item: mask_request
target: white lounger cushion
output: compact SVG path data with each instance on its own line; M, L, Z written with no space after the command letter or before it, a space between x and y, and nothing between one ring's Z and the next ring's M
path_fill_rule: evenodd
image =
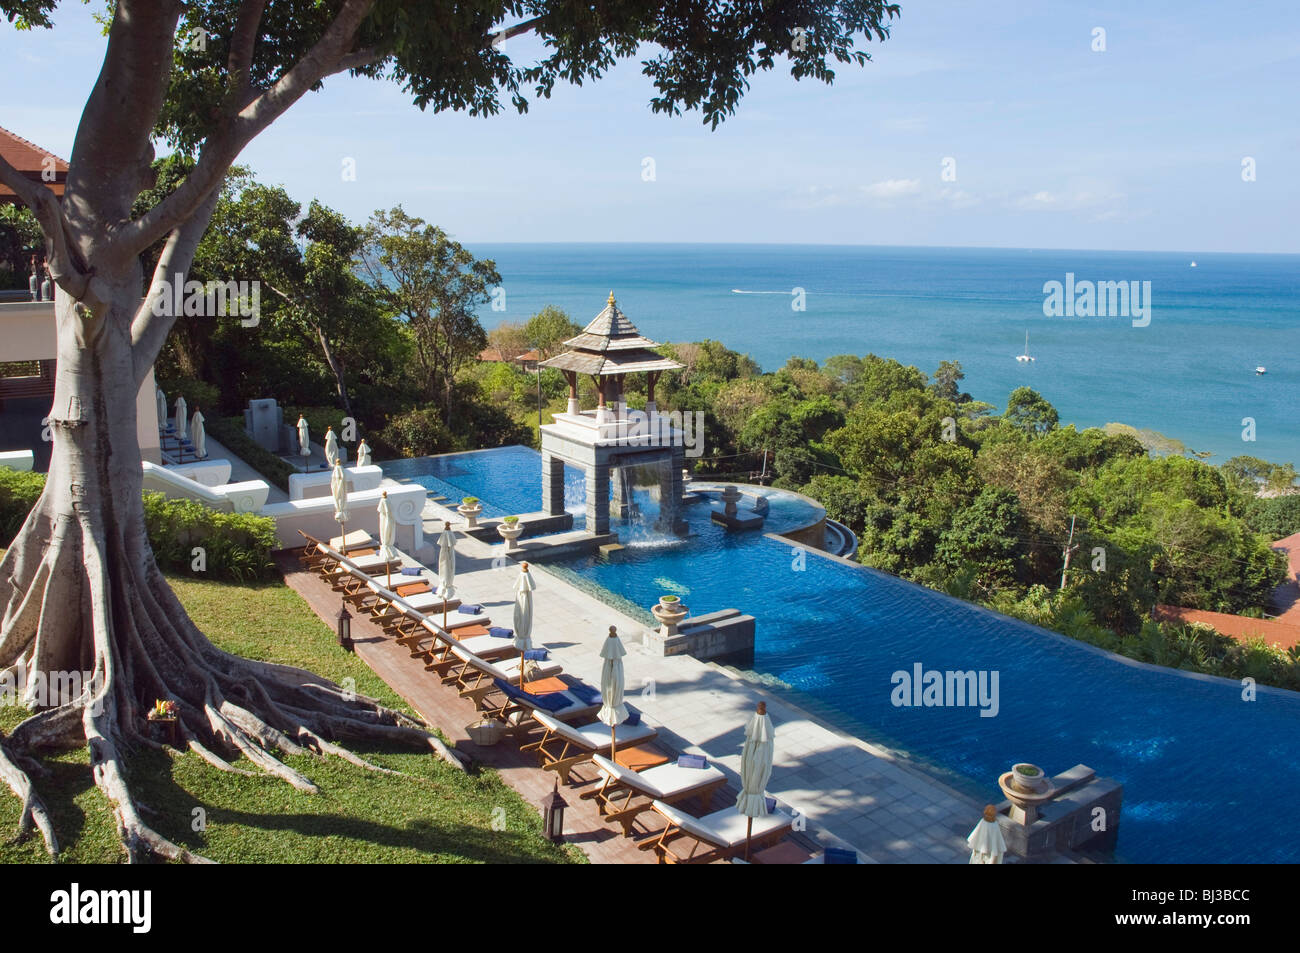
M452 639L451 652L459 659L485 674L512 684L517 684L519 673L519 657L498 662L492 662L483 659L466 649L463 643ZM562 671L562 667L557 661L539 662L538 677L546 677L558 674ZM566 691L565 696L572 699L583 707L594 707L581 704L577 698ZM567 706L562 712L573 706Z
M358 557L342 557L342 563L346 568L358 570L361 575L369 577L369 570L380 570L396 560L385 560L379 553Z
M562 722L552 717L553 713L538 710L535 715L537 721L544 727L587 751L601 751L610 745L610 728L599 722L583 726L573 726ZM643 721L635 726L624 724L617 725L614 736L616 744L621 745L632 744L655 737L658 732Z
M652 807L675 825L704 842L720 847L733 848L745 843L747 835L747 826L750 819L731 806L699 818L693 817L657 799ZM793 816L778 808L774 813L753 819L752 836L757 838L793 824Z
M655 799L673 798L678 797L696 788L725 779L723 773L712 763L705 769L684 768L672 763L653 767L641 772L634 772L598 754L593 757L594 763L601 772L626 786Z
M333 537L329 542L329 546L335 550L343 550L345 538L347 549L353 549L377 547L377 543L368 532L361 530L349 532L345 537L341 536Z
M441 610L446 600L432 591L399 597L406 607L423 612L428 612L432 610Z

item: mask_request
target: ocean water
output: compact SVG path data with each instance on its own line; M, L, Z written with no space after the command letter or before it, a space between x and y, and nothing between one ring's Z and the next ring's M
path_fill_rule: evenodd
M907 247L647 244L477 244L470 251L495 260L505 288L505 311L481 310L484 327L524 319L551 303L584 325L601 310L611 289L625 314L649 337L661 341L715 339L754 358L766 370L776 370L792 355L822 360L832 355L876 353L932 372L942 360L960 360L966 375L963 390L1001 408L1015 387L1032 386L1056 406L1064 422L1083 427L1122 422L1177 438L1216 464L1241 453L1300 465L1300 256ZM1047 317L1043 311L1045 282L1065 282L1068 272L1079 281L1150 281L1150 324L1135 328L1130 317ZM1016 363L1027 334L1032 363ZM795 288L804 289L805 311L793 310Z

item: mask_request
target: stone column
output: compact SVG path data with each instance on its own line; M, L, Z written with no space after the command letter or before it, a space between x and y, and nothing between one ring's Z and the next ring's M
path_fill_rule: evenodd
M610 530L610 465L606 463L594 463L586 470L586 533L593 535L601 535L608 534Z
M610 478L612 485L612 495L611 512L614 517L620 519L627 519L631 514L631 474L627 467L620 466L610 468Z
M569 386L568 400L566 410L568 414L575 415L579 412L577 386L577 373L574 371L565 371L564 373Z
M685 522L681 518L681 503L683 492L682 474L685 462L685 449L681 446L672 446L670 457L664 460L660 467L660 530L683 534L687 529Z
M564 464L562 459L551 454L543 453L542 462L542 508L549 515L559 515L565 513L564 500Z

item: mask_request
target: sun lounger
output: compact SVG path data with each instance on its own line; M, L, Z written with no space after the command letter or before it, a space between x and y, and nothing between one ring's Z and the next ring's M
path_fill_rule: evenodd
M674 804L696 796L701 797L701 809L707 813L713 793L726 782L725 775L712 763L703 768L682 767L673 762L636 772L597 753L591 759L604 780L599 790L582 794L584 798L594 798L607 823L618 823L622 825L624 836L631 836L634 822L638 815L650 809L656 800L669 804Z
M680 767L674 762L636 772L612 761L598 753L590 758L604 781L598 790L590 790L581 796L594 798L607 824L622 824L624 837L632 837L632 826L638 815L650 809L654 802L677 803L699 796L699 805L706 814L714 792L727 782L727 777L712 764L702 768Z
M659 863L708 863L743 855L746 847L748 818L731 806L696 819L662 800L655 800L651 807L667 821L667 827L657 836L638 846L643 850L655 850ZM753 818L750 855L780 841L791 831L794 817L778 807L765 817ZM690 852L683 851L689 839Z
M519 689L517 675L511 680L495 678L490 688L475 704L484 715L505 725L510 734L520 737L529 734L541 725L539 716L557 723L590 718L600 707L599 692L589 686L571 679L562 680L568 687L563 690L535 694ZM535 741L519 745L521 752L535 747Z
M559 774L561 783L567 784L570 772L575 766L592 761L594 755L608 753L611 742L611 729L601 722L578 726L567 724L551 713L538 710L534 717L545 731L540 740L519 746L521 750L536 750L543 769L555 771ZM615 741L619 746L640 744L657 736L657 731L643 721L632 725L625 722L615 729Z
M499 681L505 682L507 687L517 691L522 658L517 655L513 658L494 660L486 659L469 651L450 634L439 636L439 642L447 646L447 668L443 673L427 664L426 668L441 675L443 682L455 685L460 695L472 699L480 708L488 695L501 689L495 683ZM545 677L557 675L562 671L562 665L553 661L542 661L537 664L534 677Z

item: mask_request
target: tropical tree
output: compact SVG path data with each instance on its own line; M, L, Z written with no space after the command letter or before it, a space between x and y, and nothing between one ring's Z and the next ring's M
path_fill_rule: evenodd
M1007 408L1004 414L1004 420L1013 426L1035 436L1042 436L1055 429L1059 422L1058 412L1047 400L1030 388L1021 386L1009 395Z
M59 672L91 670L79 696L31 716L0 742L0 774L22 800L21 827L39 828L51 853L58 848L48 815L30 783L24 760L51 746L88 746L93 779L113 805L121 839L133 859L151 852L190 861L193 855L154 832L142 817L125 779L124 756L142 740L145 710L154 698L176 700L183 739L218 768L232 767L214 748L236 753L305 791L315 787L271 752L340 752L332 737L377 737L428 742L428 732L307 672L238 658L216 649L189 619L152 558L144 525L135 399L177 317L159 304L175 275L186 275L232 164L250 141L330 76L351 74L397 81L419 107L495 115L504 96L520 111L527 107L526 86L547 97L558 82L596 81L620 60L643 53L642 71L655 86L651 109L670 114L697 109L713 127L735 110L754 73L787 58L793 77L833 81L832 63L865 63L855 39L884 39L897 7L877 0L749 0L577 3L566 0L478 0L452 6L402 0L117 0L107 21L104 61L79 120L62 201L0 158L0 180L36 213L55 284L58 373L51 415L52 455L46 488L0 564L0 667L24 663L35 683ZM196 159L181 183L142 213L132 213L139 193L151 187L156 136ZM0 0L0 11L21 29L50 28L57 0ZM544 53L529 65L516 64L500 42L531 30L541 38ZM161 241L164 245L146 287L139 256Z
M574 337L581 332L582 328L572 320L566 312L548 304L523 325L523 335L530 347L538 349L541 358L544 359L558 353L564 341Z
M416 351L429 395L440 395L444 422L450 423L456 373L480 354L488 341L475 310L489 300L491 289L502 281L492 260L480 261L437 226L431 225L397 207L388 212L379 211L372 214L360 255L379 302L391 313L408 320L416 341Z

